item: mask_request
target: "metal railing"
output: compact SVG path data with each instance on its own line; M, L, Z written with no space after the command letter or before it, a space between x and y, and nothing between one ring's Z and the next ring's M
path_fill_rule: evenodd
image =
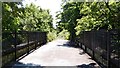
M86 31L80 32L82 33L78 36L76 41L79 46L93 58L91 59L93 59L99 63L102 68L120 68L120 30L114 29L114 30L105 31L107 30L100 30L96 31L94 30L90 31Z
M22 31L17 31L19 32L13 31L15 32L4 32L2 35L2 67L6 66L11 63L15 61L17 61L24 57L39 47L47 42L47 39L46 32L36 32Z

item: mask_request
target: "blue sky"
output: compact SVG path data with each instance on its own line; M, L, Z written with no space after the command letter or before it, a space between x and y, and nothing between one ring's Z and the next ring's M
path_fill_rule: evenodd
M44 9L49 9L50 10L50 14L51 14L54 20L53 19L53 24L54 28L56 24L55 22L56 22L55 18L56 20L55 15L56 17L56 12L61 10L61 1L63 0L27 0L23 1L24 6L25 5L27 4L30 5L28 4L33 3L38 6L39 6Z

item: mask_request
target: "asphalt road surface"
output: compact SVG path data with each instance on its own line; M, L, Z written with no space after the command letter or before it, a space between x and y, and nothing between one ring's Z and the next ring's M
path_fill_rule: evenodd
M20 66L24 66L23 68L24 68L25 66L28 67L35 68L33 67L38 68L36 67L40 68L41 65L41 67L44 66L66 66L64 67L69 66L73 67L71 66L73 66L81 68L100 68L96 62L94 60L90 59L91 57L86 53L84 53L82 49L78 48L70 47L68 44L68 42L70 41L66 40L58 39L60 40L55 40L44 45L33 52L24 58L19 61L15 63L13 67L19 68L18 67L22 68L23 67Z

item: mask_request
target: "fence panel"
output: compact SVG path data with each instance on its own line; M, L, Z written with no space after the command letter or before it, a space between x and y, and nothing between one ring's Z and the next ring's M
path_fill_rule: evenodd
M98 62L101 66L107 68L105 67L112 68L120 68L120 30L108 30L110 31L105 30L101 29L103 30L97 30L87 31L81 32L78 43L82 45L81 49L82 47L91 57L92 55L92 58Z
M108 60L107 62L108 58L108 53L107 49L108 51L107 46L107 38L108 36L106 31L104 30L98 30L100 31L95 31L94 33L94 37L93 41L94 39L93 47L94 49L93 50L95 54L94 56L97 61L105 66L108 66Z
M120 30L110 30L110 37L111 35L110 40L111 40L110 43L111 43L110 46L110 67L113 68L113 67L116 68L120 68Z
M46 35L43 35L47 33L45 32L35 32L21 31L16 32L16 31L14 32L5 32L1 35L3 35L2 38L2 66L6 66L8 64L12 62L17 61L25 56L36 49L37 47L41 46L41 45L46 43Z

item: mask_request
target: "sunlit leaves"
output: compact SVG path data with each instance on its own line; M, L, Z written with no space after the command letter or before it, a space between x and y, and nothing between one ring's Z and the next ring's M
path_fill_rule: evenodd
M33 31L49 31L50 29L51 26L52 28L52 17L49 13L49 10L45 10L40 8L41 7L38 7L33 4L29 5L30 6L27 5L24 10L22 17L23 15L23 18L21 18L21 24L24 25L23 28L24 30Z
M18 8L18 5L20 5L20 3L15 3L13 2L9 3L6 2L2 4L4 6L2 6L3 8L2 13L3 11L2 15L3 14L2 18L4 19L2 19L3 27L2 27L4 32L4 30L7 31L19 30L34 31L51 31L49 30L53 29L52 24L52 19L53 21L51 14L50 16L49 10L45 10L40 8L33 4L29 5L26 5L26 7L22 7L22 4L21 7Z
M82 7L80 12L85 15L86 16L84 16L80 19L78 21L78 25L76 28L78 31L80 28L77 28L80 27L80 25L81 25L81 28L82 29L90 30L93 29L102 29L100 28L105 29L109 29L116 28L115 25L116 22L115 21L120 19L115 18L119 16L116 16L120 14L116 14L116 11L119 9L115 8L119 6L114 6L120 3L111 2L107 3L103 2L98 3L96 2L91 3L84 3L83 7ZM80 23L81 23L83 24L81 24Z
M63 11L60 12L62 13L59 13L57 17L58 17L58 19L62 18L61 19L58 23L58 29L61 31L65 29L66 31L67 29L70 34L70 39L73 40L74 39L76 35L75 34L76 31L75 28L77 24L76 18L77 19L81 18L80 11L79 9L80 3L76 3L74 2L72 3L64 3L62 6Z
M2 3L2 31L3 31L7 30L5 31L17 30L18 28L18 21L17 17L19 12L18 13L18 9L17 4L19 3L13 3L15 2L11 3L4 2L6 3Z
M82 10L81 8L81 13L84 14L89 14L91 11L90 7L85 4L84 3Z
M79 32L86 30L84 31L89 31L93 29L97 30L102 29L107 29L107 30L111 29L115 29L120 28L120 18L119 20L120 14L120 2L116 2L113 1L109 2L88 2L80 3L76 2L66 3L63 5L63 12L62 12L60 16L59 14L59 18L61 18L61 21L58 23L62 23L64 24L59 24L59 29L61 26L61 29L65 29L73 31L72 27L73 28L76 29L77 32L75 33L77 34L81 33ZM68 23L67 25L65 24ZM77 20L77 24L76 22Z
M5 10L10 11L12 11L11 7L7 4L5 4Z

